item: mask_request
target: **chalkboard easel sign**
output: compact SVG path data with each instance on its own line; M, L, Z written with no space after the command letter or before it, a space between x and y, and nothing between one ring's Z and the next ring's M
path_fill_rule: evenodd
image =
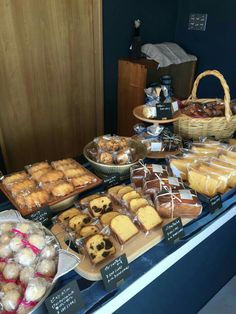
M173 244L176 240L181 239L184 235L184 231L181 219L180 217L179 217L167 224L162 227L163 232L165 239L166 242L170 244Z
M222 202L221 195L218 194L213 197L209 199L209 210L212 212L214 212L222 207Z
M158 103L157 105L156 103L157 119L160 120L168 120L173 118L172 108L172 104L170 103Z
M120 174L118 173L114 173L110 175L103 179L103 184L105 189L106 189L113 186L118 185L120 182Z
M81 296L81 294L77 283L75 279L47 298L45 302L46 307L49 313L50 314L67 314L78 313L84 306L84 302Z
M101 269L101 273L104 285L106 290L110 291L116 288L121 284L123 283L126 278L130 275L130 271L127 259L126 254L123 254L112 261Z
M24 217L24 218L37 222L41 222L45 227L49 227L51 224L52 223L51 220L53 216L53 214L49 206L47 204L45 207L41 208L37 211L30 214Z

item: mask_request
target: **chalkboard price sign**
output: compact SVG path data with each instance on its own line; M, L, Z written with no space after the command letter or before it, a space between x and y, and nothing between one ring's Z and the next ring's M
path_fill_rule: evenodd
M163 227L162 229L164 234L165 240L168 243L174 243L175 240L180 239L184 236L184 232L182 223L181 218L177 218L164 226Z
M110 291L114 289L124 282L124 281L130 274L130 272L126 254L123 254L112 261L101 269L101 273L103 280L104 285L106 290Z
M157 119L160 120L166 120L171 119L173 118L172 109L172 104L170 103L158 103L157 105L156 103Z
M46 206L31 214L26 216L25 218L31 220L35 221L36 222L41 222L45 227L49 227L51 224L51 219L53 216L53 214L49 206Z
M105 189L115 185L118 185L120 182L120 175L119 173L115 173L107 177L103 180L103 182Z
M218 194L213 197L209 199L210 211L214 212L215 211L221 208L222 206L222 200L220 195Z
M80 309L84 308L84 302L82 298L81 299L81 294L77 283L75 279L50 296L46 299L45 304L49 313L50 314L67 314L78 313Z

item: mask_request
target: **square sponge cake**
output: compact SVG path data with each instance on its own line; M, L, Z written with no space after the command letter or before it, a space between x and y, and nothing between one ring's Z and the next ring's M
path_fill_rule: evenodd
M117 236L120 242L123 243L127 242L130 239L138 233L139 231L136 226L128 216L121 214L113 218L110 223L110 226L112 230Z
M152 229L162 223L162 219L161 218L157 212L154 207L150 206L144 206L146 207L141 207L137 210L136 214L139 221L145 231L148 231Z

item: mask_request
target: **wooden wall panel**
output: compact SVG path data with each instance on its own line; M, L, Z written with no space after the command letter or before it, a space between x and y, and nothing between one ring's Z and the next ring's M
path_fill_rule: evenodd
M51 160L68 156L74 156L82 152L84 145L103 130L102 76L101 29L101 1L87 0L24 0L20 1L0 0L0 121L2 144L8 170L16 170L28 163L45 159ZM99 94L99 102L95 101Z

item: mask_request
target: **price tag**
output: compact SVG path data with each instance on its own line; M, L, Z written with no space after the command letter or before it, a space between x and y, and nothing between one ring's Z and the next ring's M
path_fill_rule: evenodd
M213 197L209 199L210 211L214 212L215 211L221 208L222 206L222 200L220 195L218 194Z
M162 227L163 232L165 239L166 242L172 244L170 243L174 243L177 240L181 239L184 235L184 232L182 222L180 217L176 219Z
M152 168L153 172L162 173L163 172L163 168L162 165L154 164L152 164Z
M130 275L130 272L126 254L123 254L112 261L101 269L101 273L104 285L106 290L110 291L116 288L121 284L123 283L126 278Z
M181 173L175 166L171 165L170 167L171 167L172 172L175 177L181 178Z
M120 182L120 175L119 173L115 173L113 174L108 177L107 177L103 180L104 188L105 189L106 189L113 186L118 185Z
M157 119L160 120L164 120L171 119L173 118L172 109L172 104L170 103L159 103L161 104L156 104L157 115Z
M193 198L191 191L186 189L182 189L184 190L179 190L180 198L183 199L188 200L192 200Z
M170 185L179 186L180 185L179 182L178 178L174 177L168 177L168 181Z
M39 209L39 210L30 214L25 217L27 219L32 220L36 222L40 222L46 227L50 226L52 222L51 221L52 216L53 218L53 214L49 206L48 205L44 207Z
M172 104L173 111L175 112L179 110L178 102L176 101L175 100Z
M151 144L151 148L149 149L153 152L158 152L156 151L160 152L162 148L162 143L160 142L154 142L152 143Z
M65 314L78 313L84 306L84 302L81 296L81 294L77 283L75 279L50 296L45 300L45 304L49 313L50 314L61 314L61 313Z

